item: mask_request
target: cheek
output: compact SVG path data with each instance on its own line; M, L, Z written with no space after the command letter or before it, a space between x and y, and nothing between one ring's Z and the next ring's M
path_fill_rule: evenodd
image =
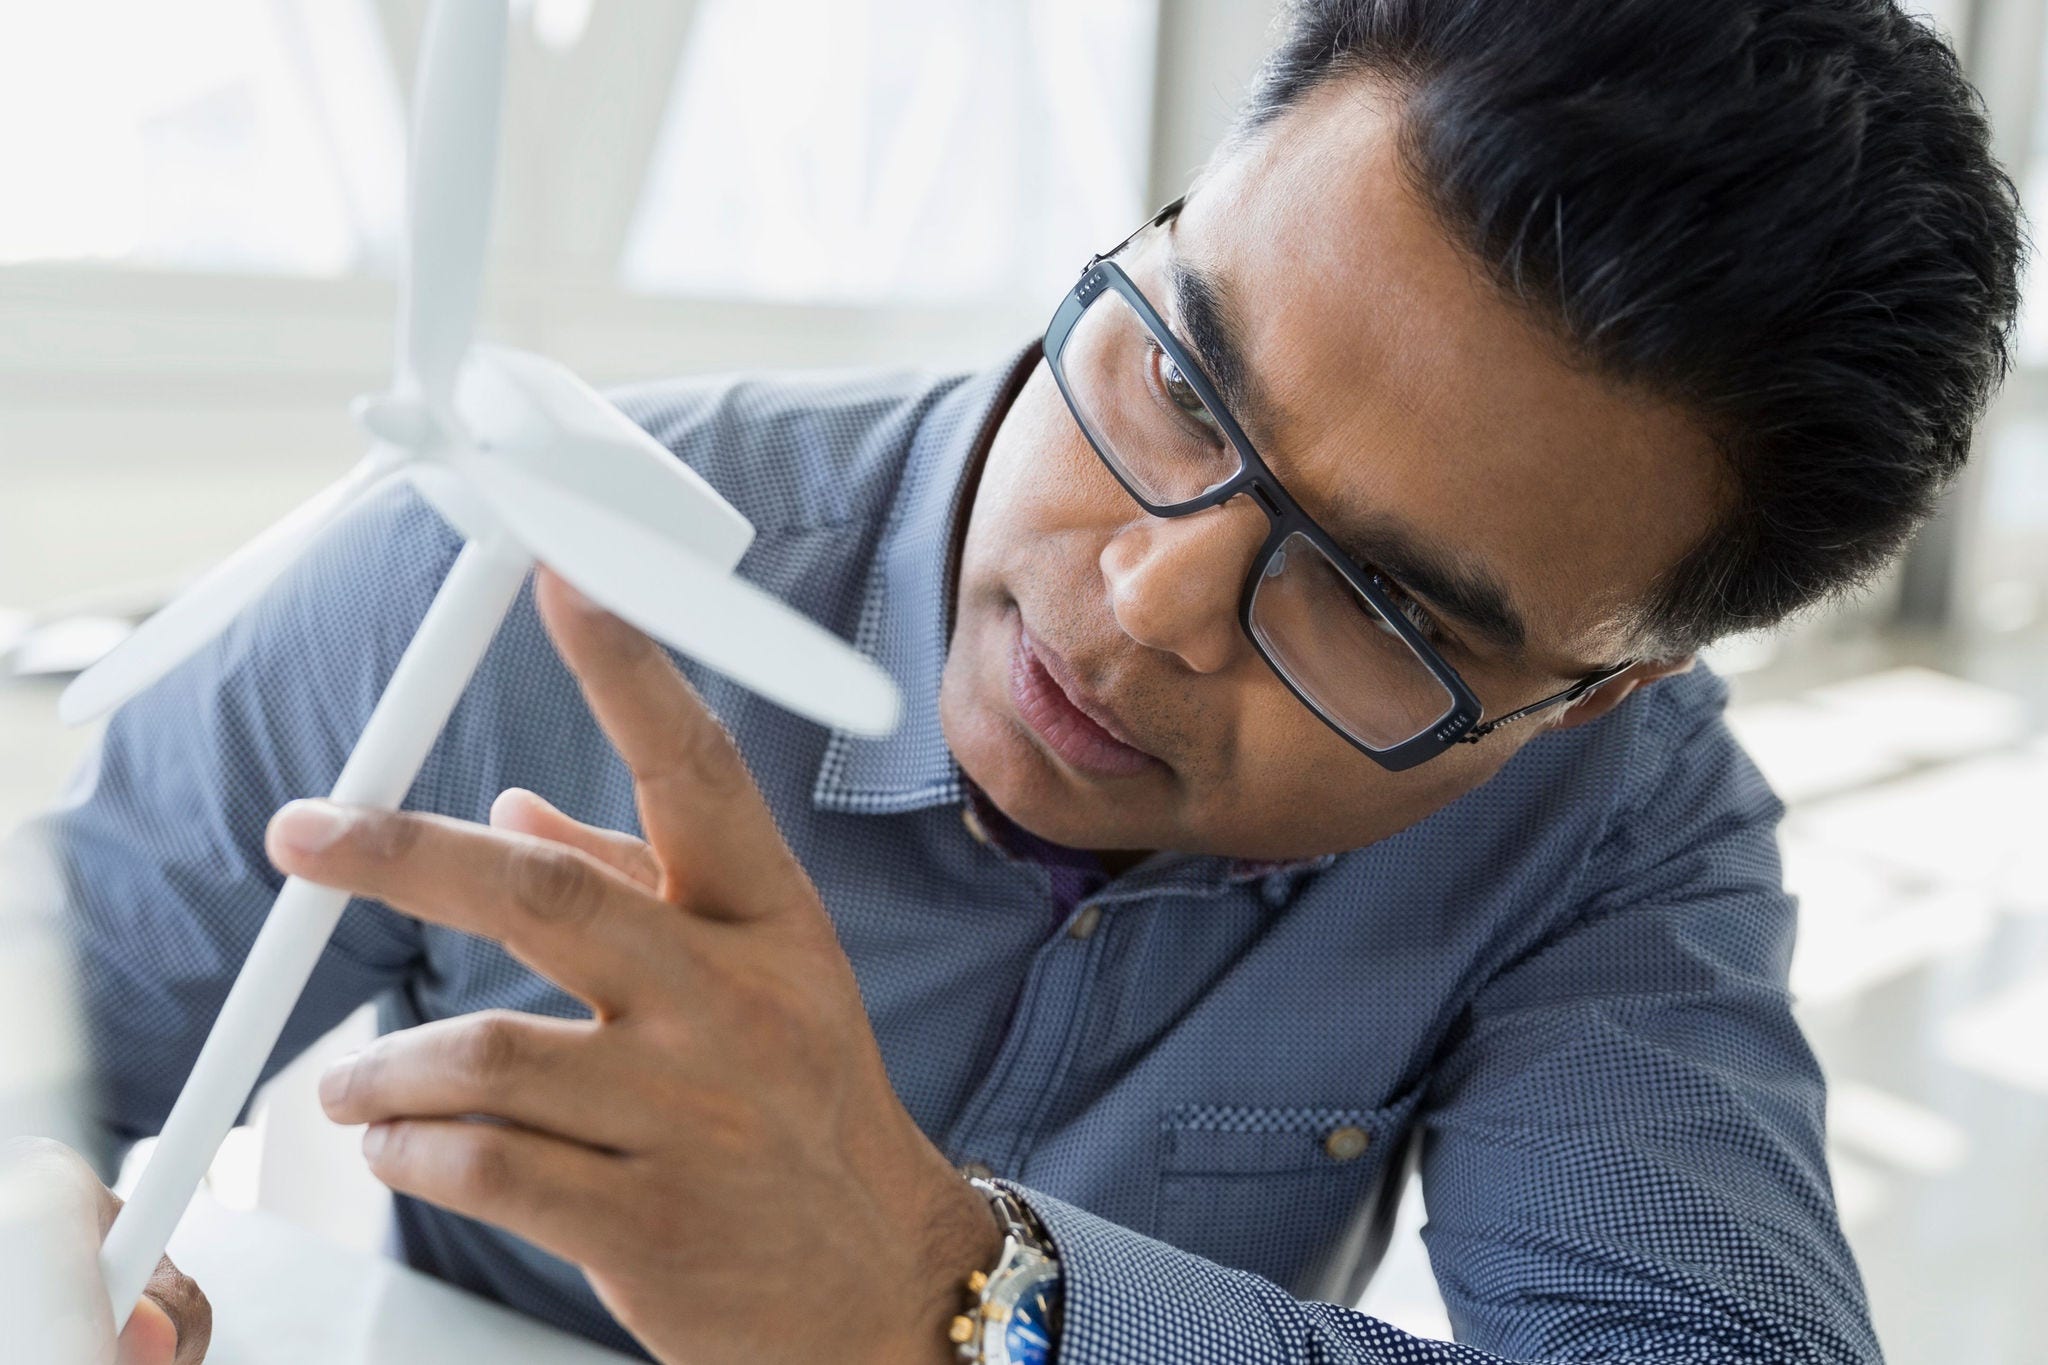
M1459 746L1405 773L1388 772L1337 735L1273 678L1271 688L1259 687L1244 694L1238 745L1229 783L1214 789L1196 821L1216 851L1272 858L1302 857L1368 845L1401 832L1489 779L1518 746Z
M961 618L1024 593L1087 600L1099 550L1118 518L1137 510L1092 452L1042 364L1017 396L996 434L979 479L962 553L958 601Z

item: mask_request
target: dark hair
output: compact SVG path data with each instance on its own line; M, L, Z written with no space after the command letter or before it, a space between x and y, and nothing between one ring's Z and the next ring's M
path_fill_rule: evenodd
M1254 137L1312 89L1350 74L1385 78L1402 98L1401 162L1451 237L1597 373L1680 404L1715 440L1732 474L1733 506L1660 580L1629 625L1647 648L1677 655L1735 630L1759 627L1865 582L1904 545L1965 459L1975 423L2006 372L2024 245L2015 186L1991 155L1988 117L1945 40L1889 0L1297 0L1233 134Z

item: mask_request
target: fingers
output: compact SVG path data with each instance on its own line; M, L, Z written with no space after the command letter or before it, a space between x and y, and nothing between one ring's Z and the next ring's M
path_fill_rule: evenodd
M664 871L663 898L720 919L756 919L808 902L808 882L782 838L731 737L656 643L623 621L595 606L544 567L536 577L536 595L544 625L581 687L596 719L634 774L642 824Z
M1 1289L0 1359L43 1358L106 1360L114 1358L114 1329L98 1261L100 1244L118 1203L80 1156L58 1142L41 1138L11 1137L0 1142L0 1260L6 1263L5 1287Z
M587 825L570 817L533 792L517 787L502 791L490 809L490 826L576 847L658 894L662 878L661 866L650 845L635 836Z
M97 1261L99 1247L123 1205L82 1158L65 1146L47 1139L15 1138L0 1144L0 1203L14 1220L6 1230L25 1239L20 1248L37 1247L38 1270L49 1269L49 1277L7 1287L30 1295L26 1322L19 1313L10 1316L0 1338L42 1359L43 1329L57 1330L65 1322L97 1322L88 1354L95 1360L115 1359L121 1365L198 1365L211 1338L211 1309L203 1293L165 1257L160 1261L116 1342ZM86 1343L66 1340L61 1358L72 1359Z
M635 1077L595 1024L503 1011L491 1011L432 1022L389 1035L326 1071L318 1089L326 1114L338 1124L368 1124L403 1118L450 1118L480 1115L501 1119L562 1139L613 1151L642 1146L646 1128L634 1101Z
M182 1365L202 1359L200 1354L185 1355L180 1352L180 1333L168 1311L147 1294L136 1305L118 1339L116 1365Z
M280 870L379 900L411 916L495 940L526 964L605 1014L624 1013L635 996L659 996L667 984L660 971L682 959L677 916L630 880L578 849L434 815L379 811L308 799L289 803L273 817L267 835L268 852Z
M514 1127L458 1120L418 1119L376 1124L365 1131L363 1150L372 1173L391 1189L503 1228L584 1267L607 1260L606 1230L617 1222L606 1214L608 1192L618 1181L611 1164L624 1159Z
M125 1363L131 1350L139 1361L166 1362L170 1365L199 1365L210 1343L212 1316L210 1303L199 1287L166 1257L161 1258L120 1339L121 1360Z
M118 1365L201 1365L210 1343L212 1315L210 1303L194 1282L177 1269L167 1256L160 1261L119 1338L117 1356Z

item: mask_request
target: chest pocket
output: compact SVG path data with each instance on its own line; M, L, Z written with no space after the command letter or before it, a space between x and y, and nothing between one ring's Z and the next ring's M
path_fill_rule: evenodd
M1390 1161L1398 1162L1408 1136L1409 1118L1421 1091L1419 1086L1391 1105L1375 1109L1314 1107L1184 1106L1164 1114L1154 1235L1180 1249L1266 1277L1296 1290L1324 1274L1330 1258L1376 1191ZM1374 1221L1390 1221L1395 1190Z

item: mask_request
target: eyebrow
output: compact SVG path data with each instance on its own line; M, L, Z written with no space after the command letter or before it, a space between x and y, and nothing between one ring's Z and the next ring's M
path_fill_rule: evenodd
M1170 247L1170 272L1176 318L1186 343L1241 425L1256 431L1263 439L1272 437L1278 413L1244 359L1240 324L1223 285L1207 271L1186 261Z
M1442 546L1385 513L1370 517L1351 533L1332 532L1345 552L1443 613L1457 619L1498 648L1517 657L1525 650L1529 632L1502 584L1489 570Z

